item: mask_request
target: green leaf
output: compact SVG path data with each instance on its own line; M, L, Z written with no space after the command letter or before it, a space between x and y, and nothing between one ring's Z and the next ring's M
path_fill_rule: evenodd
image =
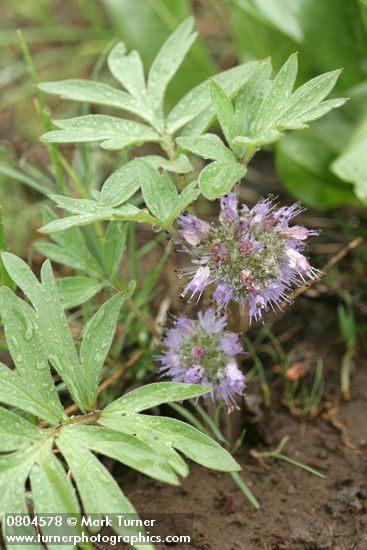
M56 280L57 288L63 305L65 309L68 309L76 307L88 301L104 288L104 284L88 277L80 276L68 277L60 278Z
M236 162L221 162L217 161L210 164L203 169L199 176L199 186L202 193L208 200L213 200L222 196L230 192L233 187L239 180L245 176L247 172L247 167Z
M101 191L100 204L103 205L115 207L127 201L139 188L139 175L135 161L130 161L116 171L110 176L107 179L104 183Z
M187 125L183 132L184 135L198 136L206 130L215 116L214 108L211 104L210 87L210 81L213 80L218 83L229 97L232 97L238 90L248 79L254 69L258 66L259 62L255 61L251 61L218 74L211 78L203 82L191 90L176 104L167 117L167 129L168 133L173 134L179 129Z
M253 122L256 118L260 107L271 86L271 82L270 78L272 69L270 59L265 59L256 67L251 76L247 81L240 89L236 97L235 105L236 127L237 133L244 136L249 136L251 127Z
M31 445L42 437L42 430L41 430L33 424L15 413L0 406L0 452L3 453L18 450L19 448Z
M173 160L168 160L165 158L158 155L147 155L141 158L146 161L150 163L157 168L162 168L167 171L180 174L185 174L193 171L193 167L188 158L184 154L180 154L178 158Z
M181 421L171 418L153 416L139 415L145 424L159 435L166 444L169 444L183 453L195 462L209 468L215 469L221 471L238 471L241 469L239 465L231 456L227 451L209 437L190 425Z
M70 79L66 80L51 82L45 82L38 85L38 88L47 93L57 95L64 99L84 102L113 107L121 109L137 115L146 120L149 120L145 114L137 104L135 99L125 92L103 83L79 79Z
M21 514L28 515L28 509L26 501L25 488L25 484L31 468L36 458L36 454L33 448L31 447L6 455L0 457L0 517L2 521L2 528L4 533L5 527L4 515L8 513ZM33 527L24 525L21 529L22 536L33 536L34 532ZM10 536L17 533L19 536L19 527L8 527L6 529L6 535ZM12 544L13 550L24 550L24 544ZM38 544L33 544L32 548L39 548Z
M40 453L38 463L33 465L30 473L31 489L35 508L38 514L63 514L72 515L81 514L75 490L63 467L50 448L46 448L44 452ZM55 534L55 529L53 525L40 527L44 536ZM78 527L72 528L68 527L68 534L77 535L81 533ZM48 549L53 550L57 550L58 545L54 545L48 544ZM69 550L73 550L75 545L62 545Z
M103 264L106 275L112 280L114 280L118 272L120 264L126 248L126 242L129 225L118 222L110 222L106 231L103 249Z
M61 233L50 234L57 245L44 241L36 243L36 248L42 252L47 257L57 262L88 273L88 275L97 276L102 274L101 267L89 250L86 243L83 235L78 227L68 229ZM43 223L46 224L57 219L56 215L47 207L43 212Z
M162 441L156 437L155 432L138 425L132 421L134 416L123 417L101 414L100 423L116 431L136 437L147 445L151 447L152 450L160 454L169 464L172 469L179 475L183 477L187 476L189 472L188 467L182 457L176 452L174 448L167 446L164 441Z
M177 138L176 141L179 145L181 147L205 159L209 159L227 162L236 161L236 158L230 149L226 147L221 139L216 134L205 134L198 137L185 137Z
M85 391L87 395L88 408L91 410L95 407L98 387L101 373L106 357L114 336L121 306L127 295L124 291L116 294L103 304L88 323L83 339L80 350L80 358L81 368L84 374L86 381Z
M102 413L101 420L102 423L120 431L126 431L133 430L139 438L141 433L146 437L146 433L153 434L153 441L159 441L168 447L173 447L186 455L192 460L206 467L222 471L239 471L240 467L227 451L205 434L189 425L176 419L157 416L152 416L137 414L127 414L115 420L110 416L106 416Z
M117 209L110 208L101 206L97 213L91 213L75 215L53 221L40 228L39 231L43 233L53 233L66 230L76 226L83 226L88 225L98 220L119 221L135 221L139 223L151 223L155 224L160 221L156 218L152 217L147 210L141 210L131 204L126 204Z
M55 202L57 206L68 211L79 214L94 214L98 215L107 212L111 212L112 210L105 207L102 208L99 203L95 200L91 199L78 199L62 195L50 195L49 198Z
M243 480L237 472L231 472L231 477L241 490L245 496L254 507L254 508L259 510L260 506L258 501L248 486Z
M341 70L335 70L318 76L310 80L297 89L290 97L285 107L279 115L277 123L283 128L291 124L300 117L318 105L329 93L333 88L340 74Z
M181 64L197 35L197 33L192 31L194 21L191 16L179 25L179 26L170 36L163 45L156 57L150 69L148 77L147 92L150 104L155 111L162 114L164 95L168 84Z
M161 174L149 163L140 159L135 162L138 164L140 179L140 183L144 200L151 213L162 221L168 220L172 214L178 196L176 188L169 176L165 173Z
M50 410L49 418L53 418L54 422L65 417L51 374L47 360L47 356L43 344L43 336L38 327L39 323L32 308L19 298L7 287L0 287L0 308L8 347L15 365L17 374L21 377L26 385L30 379L37 390L37 398L43 404L44 408Z
M127 146L135 144L138 145L145 142L156 142L160 141L160 137L154 130L143 124L106 115L86 115L70 119L54 121L54 123L60 130L48 132L41 137L42 141L46 143L72 143L101 141L101 147L108 150L122 149Z
M61 231L67 230L76 226L82 226L89 225L94 222L100 220L110 220L114 217L111 211L106 209L95 214L86 214L72 215L61 219L57 219L47 224L39 229L39 232L44 233L55 233Z
M280 70L275 78L269 91L263 100L259 109L255 121L253 122L252 135L262 135L267 129L272 127L277 121L280 113L284 110L292 93L296 79L298 70L298 65L297 54L292 54Z
M287 129L301 129L306 128L308 123L316 120L322 117L326 114L333 109L338 108L344 105L348 100L348 98L338 98L326 100L317 105L306 112L302 115L291 121L287 123Z
M41 270L41 278L42 284L40 284L26 263L15 255L8 253L2 253L3 262L10 276L32 303L36 311L38 324L43 339L43 343L49 361L67 385L73 398L83 412L85 410L83 373L80 369L79 361L61 302L57 290L56 283L53 277L51 266L49 260L44 263Z
M367 122L363 122L354 134L341 154L333 163L331 168L334 174L346 182L353 183L356 195L365 204L367 204Z
M233 137L234 123L234 109L231 101L219 84L213 79L210 84L212 102L213 102L217 118L228 144L232 144L231 143Z
M1 174L13 180L26 185L36 191L45 195L53 191L52 185L47 185L43 182L38 181L28 175L17 169L2 163L0 166L0 174Z
M41 271L41 280L45 298L38 304L34 304L39 314L40 319L39 323L43 333L48 354L48 358L51 363L68 387L72 396L84 413L86 405L84 374L80 367L79 361L72 337L61 302L57 289L50 262L46 261L42 266Z
M66 429L72 438L73 437L75 442L86 446L96 453L105 455L118 461L146 475L163 482L175 485L179 484L178 478L172 470L166 460L149 446L135 437L105 428L93 426L75 426Z
M22 259L11 253L7 252L2 252L1 255L5 268L12 279L16 284L28 297L32 303L36 303L42 299L42 291L39 282L29 267Z
M139 2L139 9L129 0L104 0L104 4L111 29L114 35L123 37L128 47L139 50L145 66L149 67L153 62L156 55L163 43L176 28L180 22L193 13L190 0L173 1L169 0L159 0ZM190 50L179 70L177 77L172 79L166 91L167 102L171 105L175 104L183 94L195 86L204 78L215 72L216 65L202 40L199 39Z
M254 24L255 33L258 26L256 23L263 22L289 36L298 42L302 42L303 34L299 18L299 14L302 4L293 0L234 0L235 3L243 10L252 16L257 20Z
M172 221L180 215L190 205L197 199L200 194L200 190L197 187L197 181L195 180L185 187L181 194L179 196L175 204L175 208L170 219Z
M352 200L353 196L352 186L342 183L330 170L330 165L335 157L335 152L331 147L331 138L323 139L315 127L309 130L288 135L277 144L276 153L276 165L277 171L283 183L296 199L307 205L320 210L340 206Z
M25 380L0 362L0 402L13 406L28 412L44 420L53 424L59 422L59 415L54 412L52 404L44 400L46 399L33 384L29 379L25 384Z
M180 401L205 394L212 389L194 384L167 382L159 382L145 385L124 395L105 408L103 412L103 416L113 413L120 414L136 413L159 405L165 403L176 401Z
M302 57L307 59L308 63L315 67L317 71L324 71L343 66L343 75L339 86L346 89L360 82L366 78L366 72L363 63L367 46L367 38L365 20L365 11L358 0L351 0L347 2L343 0L325 0L321 3L317 0L307 0L300 11L300 20L304 36L304 47L305 51ZM325 21L328 21L327 30L325 34Z
M108 57L108 65L112 74L131 95L141 99L145 94L145 81L143 64L139 53L134 50L127 54L125 45L122 43L118 43L111 51Z
M64 456L65 457L77 486L85 514L99 514L104 515L108 512L110 514L132 514L136 513L134 508L128 499L124 496L117 483L108 471L90 451L84 446L79 444L77 440L67 430L63 430L57 441L58 446ZM121 527L120 529L116 523L112 526L116 532L123 535L140 533L138 527ZM154 550L150 544L138 545L133 546L140 550Z

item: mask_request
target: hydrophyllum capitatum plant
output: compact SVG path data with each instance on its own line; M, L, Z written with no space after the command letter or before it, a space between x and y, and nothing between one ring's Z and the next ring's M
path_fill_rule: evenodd
M108 113L84 114L52 124L41 93L38 100L46 133L41 139L48 144L53 170L44 177L31 166L28 174L11 169L8 173L52 200L66 215L59 217L45 209L43 232L51 236L35 245L39 252L77 275L54 279L49 262L42 267L39 282L25 263L11 254L2 254L0 277L5 286L0 289L0 310L8 347L14 362L14 371L0 363L0 431L0 520L6 512L27 513L28 495L39 513L80 513L81 505L85 513L135 512L113 477L96 456L105 455L160 481L175 484L189 472L180 452L203 466L231 472L241 469L228 452L201 431L173 418L140 413L163 404L197 397L211 390L198 382L211 384L213 394L231 405L244 389L244 378L237 367L233 355L241 351L237 335L225 331L225 318L214 318L214 312L201 313L196 321L178 319L167 337L162 369L178 380L179 371L196 384L167 382L147 385L120 397L117 385L99 401L99 393L116 372L124 373L124 361L131 348L148 343L149 335L160 336L149 309L169 248L150 275L134 282L136 264L146 251L136 249L135 224L147 223L176 237L177 218L184 249L193 255L193 279L185 291L200 294L209 283L215 283L215 300L220 310L232 299L249 304L252 317L259 318L264 309L280 300L295 282L315 275L302 252L310 232L297 226L290 228L288 223L299 207L277 209L270 201L263 201L253 209L238 208L232 190L246 174L248 164L261 146L280 140L285 131L300 129L345 102L344 98L326 99L338 79L339 70L318 76L294 90L298 67L297 56L293 54L273 78L270 60L251 61L213 76L189 91L167 113L166 90L196 37L190 17L164 43L146 75L139 52L128 52L121 42L108 53L108 66L116 84L75 79L40 84L40 89L68 100L108 107ZM115 171L100 181L107 165L104 153L87 147L70 164L59 149L60 143L100 143L101 149L123 151L116 155ZM219 224L208 224L193 216L180 216L201 195L210 201L223 197ZM140 337L125 344L125 335L109 349L119 321ZM67 321L83 317L81 340L75 344ZM137 148L153 142L158 154L141 154L136 160ZM135 380L142 380L151 367L146 360ZM129 254L130 269L120 269L126 246ZM223 139L209 130L215 120L221 128ZM20 42L30 69L31 58L24 41ZM14 295L15 284L24 293L25 301ZM7 249L0 226L1 250ZM87 303L87 307L66 313Z
M227 316L216 317L215 310L211 308L204 312L199 312L196 320L192 320L185 316L180 316L174 319L173 328L168 329L164 342L167 349L159 358L162 365L160 371L176 382L196 383L213 387L213 391L209 393L211 399L223 399L230 409L236 407L236 397L242 395L245 389L245 378L237 366L235 356L243 352L242 346L239 342L239 334L226 331Z
M214 283L213 298L219 310L226 307L231 300L248 305L250 318L260 320L265 310L269 307L273 309L285 300L289 300L288 296L293 286L305 283L307 279L314 279L317 275L317 270L311 267L304 253L308 237L319 233L299 225L290 225L291 220L302 211L298 203L291 206L278 207L272 198L262 199L251 210L244 204L239 206L236 193L231 193L221 198L221 210L218 223L208 223L191 214L185 214L179 218L178 222L183 252L190 254L194 267L183 269L182 273L193 277L185 287L183 295L188 293L199 298L206 287Z

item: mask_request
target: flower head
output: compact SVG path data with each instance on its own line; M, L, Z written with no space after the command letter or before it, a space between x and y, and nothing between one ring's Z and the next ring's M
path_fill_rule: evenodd
M245 389L245 378L235 362L235 355L242 353L243 349L238 339L238 334L226 331L226 316L217 317L214 309L210 309L205 312L199 312L197 320L190 320L183 315L174 320L174 327L168 330L164 342L166 349L159 358L161 364L160 371L176 382L197 383L212 386L214 391L208 394L213 399L223 399L230 408L236 407L236 396L242 395Z
M290 301L288 296L293 286L297 286L317 277L317 270L311 267L304 253L306 242L309 236L319 233L299 225L290 225L291 220L302 210L299 204L278 208L272 198L261 200L250 210L245 204L239 208L236 193L231 193L221 198L221 210L218 223L209 224L193 216L182 215L179 219L179 233L184 244L184 251L191 255L193 267L182 271L192 277L183 292L184 296L189 292L199 298L206 287L214 282L213 298L219 310L226 307L231 300L244 304L247 303L251 319L260 320L265 310L277 306L284 300Z

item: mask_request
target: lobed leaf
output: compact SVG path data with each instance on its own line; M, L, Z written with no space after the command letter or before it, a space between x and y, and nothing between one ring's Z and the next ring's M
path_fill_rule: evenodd
M188 475L189 471L187 464L174 448L165 445L165 442L158 439L153 431L152 431L141 426L139 428L138 437L140 441L151 447L152 450L160 454L168 463L175 473L185 478ZM115 431L137 437L137 431L133 422L121 422L119 416L106 415L102 414L100 421L101 424Z
M15 293L7 287L3 286L0 290L0 309L4 327L5 335L12 358L16 367L16 374L22 378L25 385L30 379L37 390L37 398L50 413L50 418L62 420L65 416L50 370L47 360L47 354L43 342L43 336L39 328L39 321L31 307L15 295Z
M0 517L2 521L2 528L4 533L5 528L4 515L11 513L28 515L28 509L26 501L25 484L32 466L36 458L36 451L31 447L6 455L0 456ZM34 536L34 531L32 525L23 525L21 534L24 536ZM19 536L19 528L7 526L6 531L7 537L17 533ZM13 550L24 550L24 546L22 542L21 544L12 544ZM41 548L36 543L31 548Z
M137 438L130 435L108 429L103 427L89 426L82 426L67 428L68 436L73 438L78 444L84 445L96 453L102 454L118 461L146 475L163 482L175 485L180 484L177 477L165 459L148 445L141 441Z
M234 185L247 174L247 167L237 162L233 162L215 161L204 168L199 175L199 186L202 193L208 200L213 200L222 196L230 192Z
M160 382L145 385L126 394L109 405L104 410L103 415L110 414L133 414L165 403L187 399L199 396L209 392L212 389L196 384L192 384L168 382Z
M157 113L162 113L164 95L168 84L181 64L197 35L197 32L192 32L194 21L192 17L189 17L179 25L177 29L170 35L161 48L151 66L148 77L147 92L151 106Z
M57 262L88 273L88 275L97 276L102 274L101 267L89 250L84 237L80 229L75 226L60 233L51 234L51 237L56 244L45 241L36 242L36 248L42 252L47 257ZM43 212L43 223L46 224L57 219L56 215L49 208L45 208Z
M140 123L114 117L107 115L98 114L94 115L86 115L70 119L54 121L54 124L62 130L51 131L42 136L41 140L46 143L72 143L101 141L101 147L108 150L122 149L128 145L139 144L146 142L156 142L160 141L160 136L152 129Z
M206 130L215 116L215 112L213 106L211 106L210 87L210 81L213 80L221 86L226 94L232 97L247 80L251 75L253 70L258 66L259 62L255 61L251 61L234 68L224 71L203 82L191 90L176 104L167 117L167 129L168 133L173 134L186 125L182 135L198 136Z
M291 96L286 106L282 111L277 122L283 126L287 126L310 110L317 106L329 93L333 88L341 72L340 70L335 70L318 76L310 80L297 89Z
M163 222L167 220L171 217L178 196L176 188L170 177L165 173L161 174L148 162L140 159L136 161L138 167L141 187L144 200L151 213Z
M59 415L54 413L52 403L49 403L29 379L25 385L24 380L13 371L0 362L0 402L13 406L28 412L45 421L53 424L58 422L60 419Z
M75 490L61 463L55 456L51 448L47 448L40 454L36 464L34 464L30 472L30 477L32 496L35 508L38 514L60 514L75 515L81 513ZM45 524L41 529L44 536L55 534L54 526ZM68 534L76 535L80 535L80 531L77 526L73 528L68 527ZM60 547L57 545L48 544L47 548L50 550L56 550ZM76 546L64 544L64 547L68 550L73 550Z
M140 54L134 50L127 54L125 45L120 42L110 51L108 58L108 65L112 74L132 96L140 99L144 98L146 85L145 84L144 69ZM143 106L143 102L138 101L141 108Z
M235 121L234 116L234 109L231 101L219 84L213 80L210 83L211 96L217 118L228 144L231 144L233 136L234 126Z
M68 79L66 80L51 82L44 82L38 85L39 89L47 93L57 95L64 99L84 102L113 107L121 109L137 115L147 120L147 117L141 107L133 97L127 93L117 89L109 85L99 82L80 79Z
M291 96L296 79L298 70L298 65L297 54L293 53L282 67L273 81L271 87L261 103L257 113L256 118L253 123L252 132L255 135L260 135L277 122L279 115L284 109L288 102Z
M118 272L119 267L126 248L126 242L129 225L118 222L110 222L106 231L103 249L103 265L105 272L109 279L114 280Z
M82 342L80 350L80 358L81 368L86 381L85 390L89 410L95 409L98 386L103 365L114 336L121 306L128 294L124 291L116 294L103 304L88 323Z
M197 187L197 181L195 180L185 187L182 192L178 197L174 206L174 210L173 211L170 220L174 220L190 205L197 199L200 194L200 190Z
M104 183L101 191L100 202L101 205L115 207L127 201L139 188L140 183L138 170L135 161L130 161L116 171L110 176L107 179Z
M178 158L173 160L169 160L159 155L147 155L141 158L146 161L150 163L157 168L162 168L167 171L179 174L185 174L193 171L193 167L186 155L180 154Z
M205 159L209 159L227 162L236 161L236 158L230 149L226 147L221 139L216 134L206 134L196 137L182 137L175 139L179 146Z
M222 471L239 471L240 467L227 451L205 434L188 424L172 418L137 414L126 414L118 418L111 416L102 414L101 419L101 423L119 431L130 433L132 429L138 438L142 435L143 439L150 433L155 446L155 441L159 441L167 447L172 447L180 451L189 457L193 461L206 467Z
M85 514L96 514L105 515L107 511L111 514L132 514L136 513L134 508L130 501L125 497L117 483L105 467L100 462L84 445L80 445L77 439L67 430L63 430L57 440L57 444L68 464L72 475L76 483ZM119 528L117 523L112 526L116 532L122 535L138 535L140 530L136 527L123 527ZM154 550L150 544L141 545L137 544L133 546L139 550Z
M83 374L80 367L78 358L57 289L49 260L43 264L41 271L41 285L28 266L24 261L12 254L3 252L2 258L7 271L13 280L33 304L37 315L37 321L43 340L43 344L49 361L67 385L75 401L83 411L85 410L84 387Z
M0 407L0 452L3 453L13 451L31 445L42 437L42 430L21 416L7 409Z
M76 307L86 302L92 298L104 288L104 284L92 278L81 276L70 276L72 277L67 277L56 279L58 293L64 308L69 309Z

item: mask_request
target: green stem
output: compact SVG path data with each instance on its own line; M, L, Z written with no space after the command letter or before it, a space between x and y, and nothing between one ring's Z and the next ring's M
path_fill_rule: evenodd
M21 30L17 30L17 34L24 61L33 83L36 88L39 83L38 75L34 65L27 45ZM55 170L56 181L60 190L65 194L67 194L67 190L63 176L59 154L57 148L54 144L47 144L47 148L49 152L51 160ZM48 110L44 95L41 90L37 89L37 97L39 105L39 110L38 108L39 115L44 127L45 131L48 131L52 129L52 124L48 114Z
M7 286L12 289L14 289L15 285L9 276L2 261L0 256L0 275L1 283ZM0 205L0 251L8 251L8 247L6 237L4 226L3 223L2 208Z
M141 311L136 305L131 298L126 298L125 303L128 307L135 315L135 316L141 320L143 324L147 327L153 336L160 340L161 338L161 334L156 327L154 323L147 319Z
M355 354L355 347L349 348L343 356L342 360L341 375L341 389L343 397L346 401L350 399L350 374L351 374L353 358Z
M255 509L259 509L260 505L258 501L250 489L237 472L231 472L230 474L233 480L242 491L246 497L255 508Z

